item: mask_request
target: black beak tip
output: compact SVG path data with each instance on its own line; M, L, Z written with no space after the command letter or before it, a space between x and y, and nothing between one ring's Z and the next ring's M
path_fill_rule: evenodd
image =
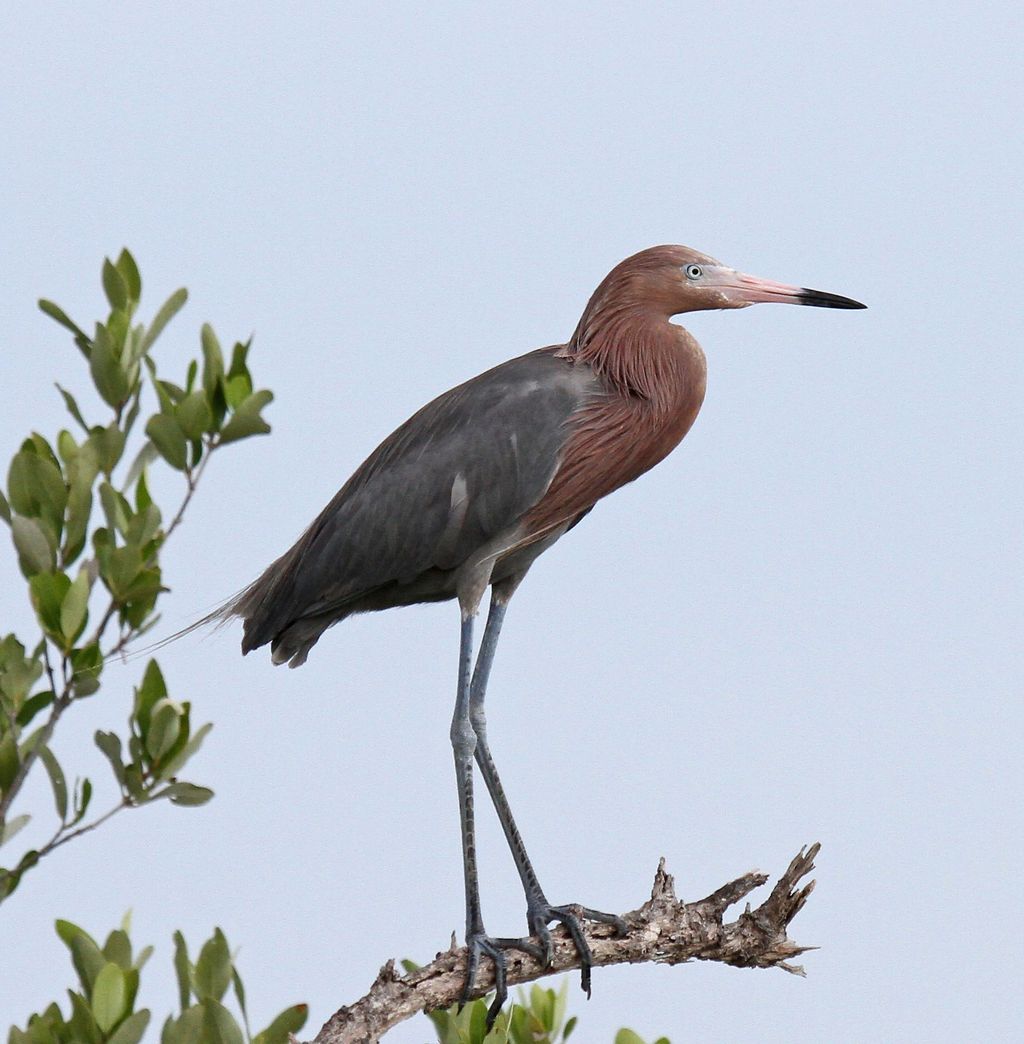
M809 306L845 309L866 309L866 305L852 299L839 295L807 288L801 288L800 303Z

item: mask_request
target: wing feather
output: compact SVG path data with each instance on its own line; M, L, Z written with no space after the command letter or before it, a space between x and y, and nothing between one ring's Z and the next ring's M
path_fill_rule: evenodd
M598 392L598 379L587 369L555 355L557 348L548 348L511 360L447 392L422 408L383 442L357 470L297 542L226 609L226 614L245 618L244 651L266 644L300 619L318 617L325 628L363 595L391 584L409 584L425 574L455 570L488 541L517 522L542 497L556 471L569 433L568 420Z

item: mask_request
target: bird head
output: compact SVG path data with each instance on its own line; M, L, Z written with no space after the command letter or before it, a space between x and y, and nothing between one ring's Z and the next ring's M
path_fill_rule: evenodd
M608 277L628 286L632 296L672 315L700 310L742 308L758 302L788 303L830 308L859 309L867 307L853 299L830 293L781 283L741 273L704 254L685 246L661 246L647 249L623 261Z

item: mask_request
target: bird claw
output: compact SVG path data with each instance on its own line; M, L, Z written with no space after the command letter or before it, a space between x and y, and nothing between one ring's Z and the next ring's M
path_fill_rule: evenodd
M465 983L459 1001L459 1011L471 999L482 954L490 957L494 965L495 983L495 997L487 1011L486 1032L490 1031L508 996L506 950L518 950L531 956L545 968L553 964L554 944L548 925L555 921L564 925L580 958L582 988L589 998L591 993L592 954L584 933L582 922L592 921L613 926L618 935L624 935L628 928L621 917L577 905L553 906L544 901L530 903L527 914L530 936L522 938L489 937L482 929L468 934L466 943L468 954Z
M584 933L582 922L587 920L612 925L620 936L626 934L627 926L621 917L574 904L559 906L553 906L544 901L529 904L527 917L531 935L538 938L544 953L543 966L549 967L553 959L553 944L548 925L554 920L564 925L580 958L581 978L581 987L589 999L591 992L591 978L592 954Z
M486 1023L486 1032L490 1032L500 1011L508 997L507 984L507 963L504 950L512 948L523 949L532 954L536 948L529 944L523 947L522 940L490 938L482 929L468 934L466 942L468 954L465 983L459 1001L458 1008L459 1012L469 1001L473 992L481 955L489 956L494 964L495 984L495 997L488 1009Z

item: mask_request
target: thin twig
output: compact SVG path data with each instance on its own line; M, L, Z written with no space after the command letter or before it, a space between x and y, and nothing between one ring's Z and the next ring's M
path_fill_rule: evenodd
M127 808L139 807L126 797L116 805L92 822L61 836L66 827L64 823L45 845L38 850L37 860L72 840L96 829L119 812Z
M180 523L201 479L202 475L213 452L220 444L212 438L204 443L206 451L198 465L194 470L190 468L186 470L187 492L177 512L166 531L161 542L162 547Z

